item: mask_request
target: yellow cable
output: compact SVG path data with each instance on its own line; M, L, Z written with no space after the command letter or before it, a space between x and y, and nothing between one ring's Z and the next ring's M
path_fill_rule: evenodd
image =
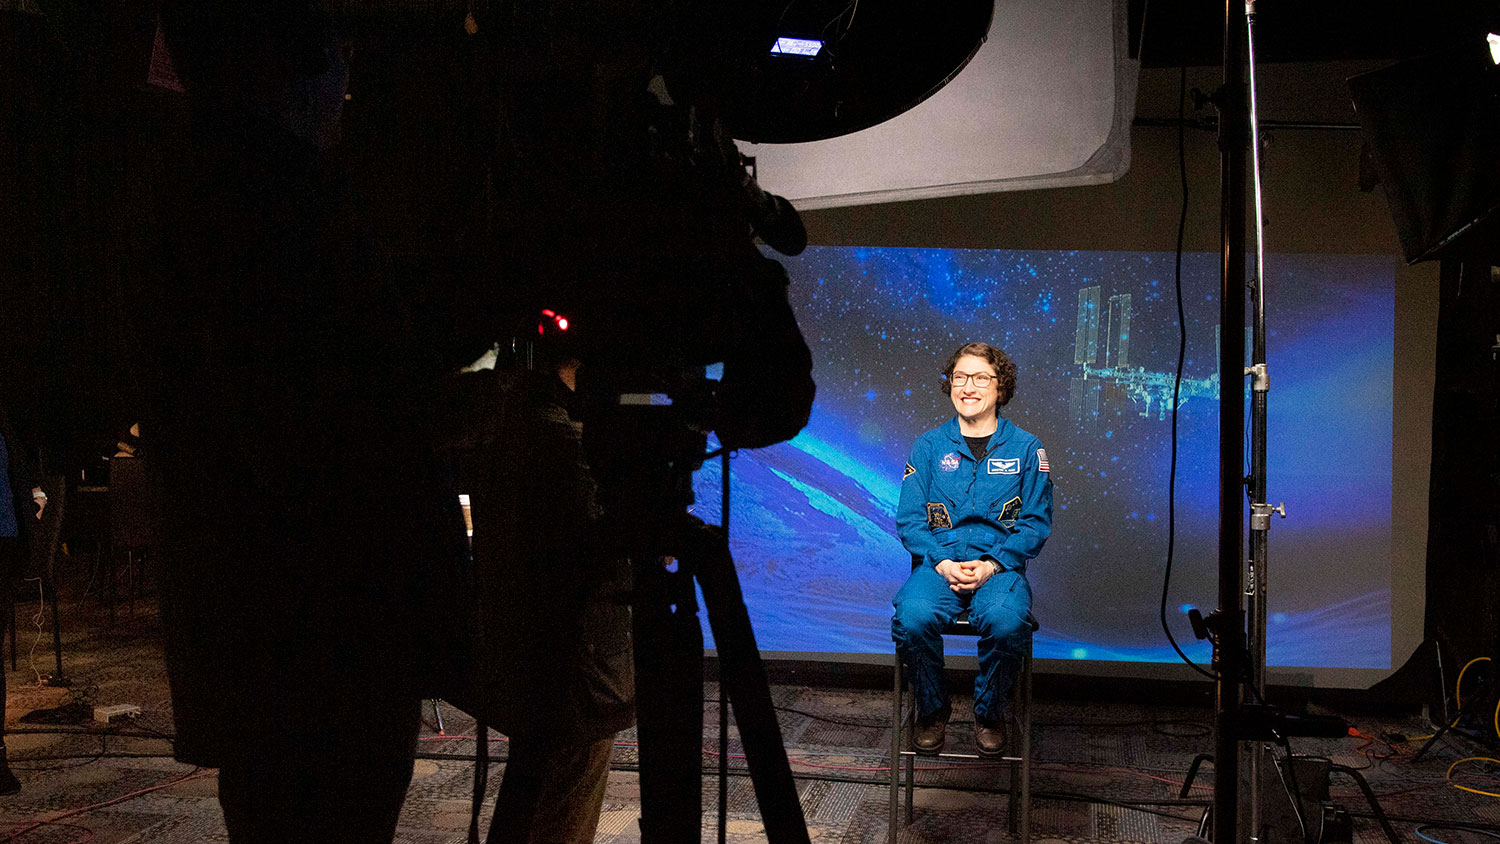
M1497 737L1500 737L1500 701L1497 701L1497 704L1494 716L1494 725Z
M1500 759L1476 756L1459 759L1450 765L1445 774L1445 779L1452 788L1480 795L1500 798L1500 793L1485 791L1451 782L1451 772L1460 764L1473 761L1482 761L1500 764Z
M1477 657L1466 663L1461 670L1455 683L1455 703L1460 712L1462 708L1461 699L1461 686L1464 675L1469 668L1476 663L1486 661L1490 661L1491 657Z

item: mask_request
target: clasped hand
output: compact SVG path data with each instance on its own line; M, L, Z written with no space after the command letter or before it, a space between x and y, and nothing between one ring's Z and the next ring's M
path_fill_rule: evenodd
M978 560L962 561L944 560L935 567L937 572L945 578L951 591L959 594L976 591L998 570L998 566L988 560Z

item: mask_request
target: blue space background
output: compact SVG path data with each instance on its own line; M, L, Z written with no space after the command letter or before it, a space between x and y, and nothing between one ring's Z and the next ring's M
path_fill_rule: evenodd
M1103 296L1131 294L1130 364L1166 374L1175 370L1178 336L1172 253L811 247L798 258L781 258L791 277L790 297L814 356L818 396L809 426L792 442L737 454L731 465L731 543L761 650L840 654L890 653L890 600L909 572L910 559L895 536L894 510L908 449L917 436L952 416L952 406L937 386L945 358L964 341L983 340L1004 348L1019 365L1017 393L1003 415L1040 437L1048 452L1056 493L1053 535L1028 572L1035 596L1035 654L1043 658L1161 662L1177 660L1157 621L1167 543L1171 416L1148 415L1123 390L1103 390L1097 416L1082 420L1070 404L1069 384L1083 373L1073 356L1079 289L1099 285ZM1390 256L1274 255L1266 257L1269 392L1269 500L1288 509L1270 532L1268 662L1278 666L1389 668L1394 261ZM1207 647L1193 639L1183 612L1216 604L1217 401L1200 396L1180 404L1175 557L1168 616L1174 632L1194 659L1208 660ZM1203 379L1216 373L1218 254L1185 254L1183 276L1187 337L1184 377ZM696 515L719 523L719 469L715 461L695 475Z

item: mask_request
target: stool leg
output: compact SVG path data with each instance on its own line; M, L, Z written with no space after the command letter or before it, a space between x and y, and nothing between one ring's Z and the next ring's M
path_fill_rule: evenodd
M890 768L888 834L888 844L896 844L898 837L898 798L900 787L901 742L903 731L902 707L903 689L902 669L899 656L895 656L893 662L893 714L889 764Z
M1032 754L1031 739L1033 694L1032 657L1031 645L1029 641L1023 663L1022 682L1023 701L1022 706L1020 748L1020 844L1029 844L1031 836L1031 770Z
M910 825L913 821L914 770L915 764L915 753L904 756L906 763L905 806L905 824Z
M1019 771L1022 763L1018 761L1010 761L1009 766L1009 777L1007 785L1007 829L1013 835L1018 835L1020 830L1020 822L1019 817L1021 800L1019 787L1020 777Z

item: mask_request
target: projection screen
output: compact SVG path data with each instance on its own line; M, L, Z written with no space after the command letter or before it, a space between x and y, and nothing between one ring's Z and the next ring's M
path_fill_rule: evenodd
M988 339L1015 354L1022 382L1006 416L1041 437L1051 457L1058 504L1054 537L1031 569L1042 671L1184 679L1192 676L1169 648L1156 621L1165 551L1171 374L1177 359L1171 252L1142 250L1133 236L1131 249L973 249L816 246L787 264L794 307L814 353L819 397L809 428L793 442L739 455L732 465L731 539L761 648L769 657L888 663L890 599L906 575L908 559L895 536L894 508L907 450L916 436L953 413L936 382L945 355L966 339ZM1388 675L1420 640L1420 595L1410 590L1421 552L1407 526L1425 519L1425 470L1406 458L1424 444L1401 390L1430 389L1430 369L1395 341L1426 343L1425 300L1416 309L1393 252L1366 239L1343 251L1324 233L1267 256L1269 294L1277 304L1271 346L1276 376L1271 412L1273 503L1284 501L1293 518L1275 524L1268 656L1272 683L1362 688ZM894 120L852 136L808 144L752 147L763 184L806 210L1002 191L1106 184L1125 176L1138 70L1128 58L1123 2L998 3L990 38L963 73L930 100ZM1192 640L1184 612L1214 606L1217 496L1217 255L1200 244L1184 257L1188 346L1179 423L1177 568L1168 615L1173 629L1196 660L1207 662L1207 646ZM718 466L707 466L697 475L698 515L718 522ZM1080 199L1060 203L1011 203L1006 208L1039 209L1053 224ZM956 641L949 664L972 665L972 643ZM1154 180L1140 214L1170 204ZM1102 203L1105 215L1129 206L1116 192ZM1035 225L1006 228L1011 240L1036 233Z

